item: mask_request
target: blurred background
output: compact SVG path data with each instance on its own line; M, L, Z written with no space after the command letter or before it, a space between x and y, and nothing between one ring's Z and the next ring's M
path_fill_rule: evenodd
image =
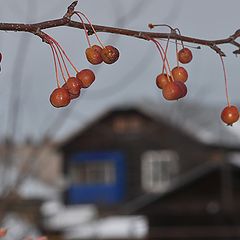
M192 48L193 61L185 67L189 74L187 97L180 101L166 102L155 83L156 76L161 72L162 64L155 46L151 43L129 37L104 33L98 33L101 40L118 48L120 52L120 59L113 65L102 64L97 66L89 65L85 57L85 50L88 46L82 30L63 27L45 30L61 44L78 69L90 68L96 73L96 80L90 88L81 92L81 96L64 109L54 109L49 102L49 97L56 85L53 61L50 48L37 37L28 33L0 32L0 50L3 56L0 77L0 227L8 228L8 235L3 239L23 239L29 236L47 235L51 239L240 239L240 208L239 204L240 192L240 126L237 122L233 127L227 127L220 121L220 113L226 104L223 73L219 56L212 50L203 46L199 49ZM94 24L146 31L149 23L165 23L180 29L183 35L206 39L220 39L230 36L239 28L238 21L240 2L236 0L203 2L186 0L156 0L146 1L142 0L100 1L79 1L76 8L86 14ZM18 1L1 1L1 22L33 23L62 17L72 1L46 1L26 0ZM234 47L227 45L221 48L226 54L225 62L228 76L230 101L237 105L240 101L238 91L240 87L239 58L232 54ZM172 68L176 65L174 44L170 44L168 55ZM153 31L168 32L166 28L157 28ZM95 37L90 36L91 43L97 43Z

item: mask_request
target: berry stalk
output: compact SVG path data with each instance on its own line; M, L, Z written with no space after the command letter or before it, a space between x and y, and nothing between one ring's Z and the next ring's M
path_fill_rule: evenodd
M56 48L53 43L52 45L53 49L57 58L57 59L60 69L64 82L66 83L66 79L64 73L60 59Z
M175 28L175 29L178 33L181 37L182 36L179 28ZM181 43L183 49L185 47L183 42L181 38Z
M170 37L168 37L167 42L164 53L164 58L163 62L165 63L165 62L167 58L167 53L170 39ZM162 72L163 74L164 72L164 65L163 63Z
M226 71L225 66L223 59L224 58L220 55L219 54L221 61L224 75L225 89L226 98L228 107L230 107L230 103L228 91L228 84Z
M58 70L57 66L55 53L53 47L51 43L50 45L52 52L54 62L54 66L55 70L56 78L58 88L60 88L60 83L58 74Z
M57 45L58 45L64 55L72 67L76 72L77 74L78 70L71 61L70 59L64 50L58 42L53 38L49 35L47 35L49 39L55 43Z
M156 46L160 53L160 54L163 62L164 60L163 56L162 51L164 52L164 50L160 43L160 42L155 39L149 39L154 42ZM164 61L163 63L165 66L165 67L164 67L167 74L167 76L169 75L168 74L167 67L169 71L171 77L173 81L174 81L174 80L171 70L167 57L166 59L166 63ZM169 76L168 78L170 82ZM166 65L167 65L167 66L166 68Z
M59 53L60 53L60 56L64 66L66 72L68 76L69 78L70 76L68 69L66 65L66 62L65 61L62 53L61 50L58 45L55 44L57 48Z
M175 40L176 50L176 58L177 66L179 69L179 65L178 52L178 47L177 40Z
M90 48L93 47L91 45L89 36L87 31L86 26L81 16L78 12L74 12L79 18L80 20L83 25L84 30L87 41Z
M78 15L82 15L87 21L91 27L98 41L102 48L105 48L104 44L102 42L98 36L97 32L96 31L91 22L85 14L79 11L75 11L74 13L76 13Z

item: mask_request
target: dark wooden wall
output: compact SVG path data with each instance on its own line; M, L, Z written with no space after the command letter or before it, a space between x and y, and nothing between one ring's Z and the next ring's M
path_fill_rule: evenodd
M180 157L180 164L181 172L183 173L210 159L211 155L208 148L189 135L170 125L158 119L152 118L134 110L127 111L116 111L110 113L90 126L78 135L75 136L63 145L61 148L65 155L65 161L64 168L66 172L69 155L76 152L83 151L101 151L118 150L122 151L126 158L127 176L126 182L127 186L127 193L126 200L129 200L142 194L141 179L141 157L144 152L148 150L154 150L169 149L177 151ZM128 126L121 130L121 123L119 131L115 123L120 119L122 121L126 120L129 124L133 119L136 123Z

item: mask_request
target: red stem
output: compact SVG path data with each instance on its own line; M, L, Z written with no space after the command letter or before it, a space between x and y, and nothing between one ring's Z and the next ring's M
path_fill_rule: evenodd
M164 64L167 58L167 53L170 39L169 37L167 40L167 42L164 53L164 58L163 62ZM163 63L162 72L163 74L164 71L164 65Z
M57 58L57 59L60 69L63 79L65 83L67 82L65 77L61 62L57 51L55 46L54 45L53 43L52 46L54 50L55 54Z
M56 78L58 88L60 88L60 83L58 75L58 71L56 62L56 58L55 53L53 47L53 43L50 42L50 45L52 52L54 63Z
M165 65L164 59L161 48L159 46L156 40L152 40L150 41L154 41L153 42L156 46L160 54L161 58L163 62L163 68L165 69L167 76L168 74L168 69L166 67L166 63Z
M220 55L219 54L221 61L222 65L224 74L225 90L227 103L228 107L230 107L230 104L228 90L228 84L226 71L224 61L223 62L223 57Z
M160 42L159 42L155 39L151 39L151 41L153 41L158 49L161 55L163 61L163 59L164 59L162 54L161 51L161 50L164 51L163 47L161 46ZM172 79L173 82L174 80L171 70L167 57L166 59L166 63L168 67L169 72ZM164 67L169 81L171 81L169 78L169 77L166 66ZM164 65L166 64L164 63L163 63Z
M64 55L70 64L76 72L76 73L80 72L78 70L71 61L64 50L58 42L53 38L49 35L46 35L57 45L58 45Z
M178 47L177 40L175 40L176 50L176 54L177 66L179 69L179 65L178 52Z
M168 27L172 33L173 31L174 33L175 28L174 30L170 25L166 24L148 24L148 25L150 28L151 29L155 27Z
M84 29L84 30L88 44L91 49L91 45L87 30L84 22L81 16L78 12L74 12L79 18L83 25Z
M179 35L182 36L179 28L175 28L176 31L178 31ZM184 48L184 44L182 40L181 41L182 48ZM177 39L176 38L176 40L177 40Z
M60 56L64 66L66 72L68 76L69 79L70 77L70 75L65 62L63 55L61 51L61 50L58 45L55 44L57 48L59 53L60 53Z
M75 13L81 14L87 21L91 27L96 37L102 48L105 48L104 44L102 42L98 36L96 31L91 22L85 14L79 11L75 11Z
M165 52L160 43L159 44L158 46L158 41L156 39L152 38L147 35L145 37L149 40L153 42L157 48L160 54L160 56L163 62L163 67L165 70L168 77L168 71L165 64L164 58L162 52L162 51ZM167 62L167 59L166 60Z

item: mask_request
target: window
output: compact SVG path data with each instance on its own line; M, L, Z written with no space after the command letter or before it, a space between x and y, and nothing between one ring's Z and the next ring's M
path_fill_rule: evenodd
M136 133L140 132L143 126L143 122L140 116L136 115L131 115L129 116L117 116L113 121L113 126L112 126L115 133L122 134Z
M71 165L70 170L71 182L79 184L111 184L115 182L115 171L114 162L105 160L107 161L93 161L73 162Z
M69 183L65 192L66 203L72 204L89 203L93 203L108 204L117 203L122 200L125 194L125 157L123 153L119 151L88 151L84 152L78 152L71 155L68 161L67 169L66 174L69 179Z
M175 151L169 150L163 150L159 151L149 151L144 153L141 160L142 162L142 185L144 190L148 192L162 192L166 190L169 186L174 178L177 174L179 170L178 161L178 155Z

